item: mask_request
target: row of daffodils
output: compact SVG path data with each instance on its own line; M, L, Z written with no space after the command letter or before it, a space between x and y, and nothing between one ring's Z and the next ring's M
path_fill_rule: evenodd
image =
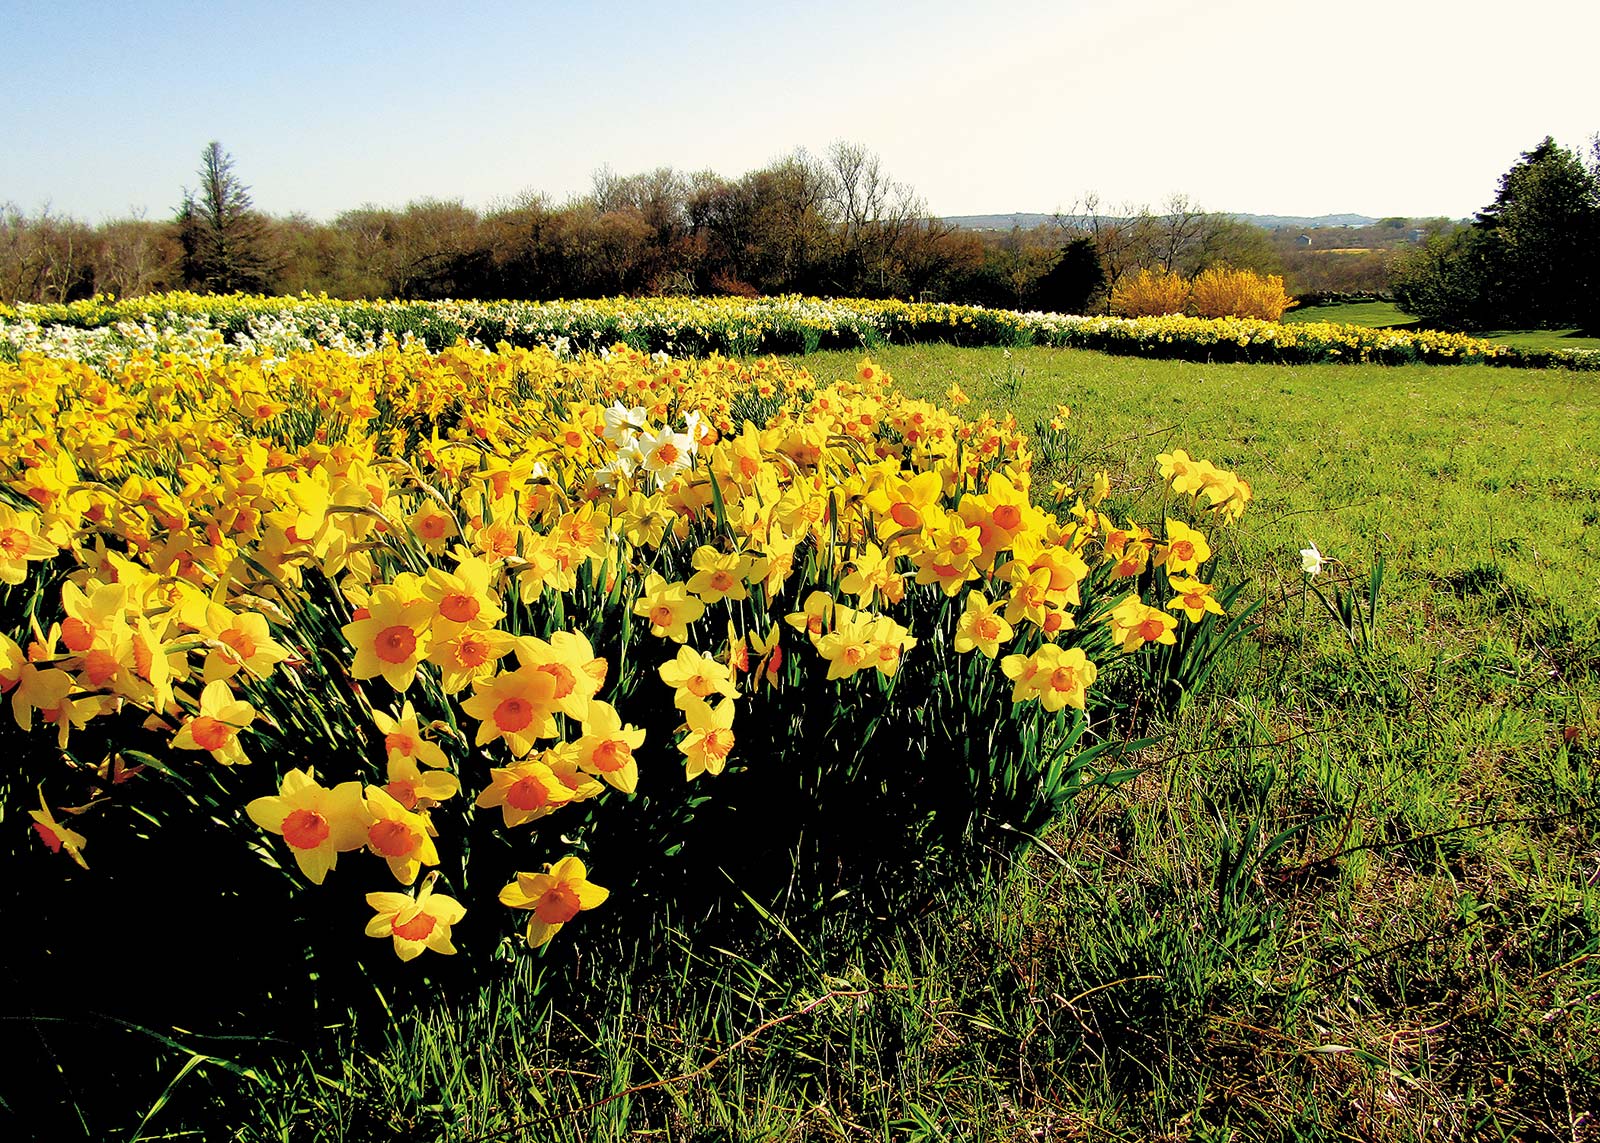
M135 352L99 366L26 352L0 374L0 683L15 723L0 740L38 808L29 810L40 840L84 866L105 803L137 803L149 785L207 771L236 799L208 816L249 829L285 872L312 885L355 876L371 887L366 934L391 941L400 958L455 951L451 932L477 900L459 892L467 821L500 831L515 852L555 858L517 870L496 893L535 947L629 884L600 848L559 852L585 825L683 787L716 799L718 787L775 762L740 745L825 716L817 698L868 711L909 701L893 690L907 663L933 691L1000 696L977 713L1037 733L1084 709L1103 674L1222 612L1207 577L1215 529L1237 519L1251 498L1247 482L1178 450L1159 458L1165 506L1144 524L1103 512L1105 478L1035 490L1021 426L908 398L869 360L850 383L822 386L794 363L654 358L619 345L605 356L561 357L548 350L410 347L355 354L318 347L269 360L241 354Z
M546 347L562 354L607 348L620 342L642 351L677 355L799 353L823 349L868 349L890 343L944 342L969 346L1050 346L1207 361L1552 364L1600 366L1600 353L1530 354L1466 335L1425 330L1382 330L1332 323L1285 324L1252 318L1094 317L1018 312L955 304L853 299L694 297L659 297L543 302L367 302L304 296L298 298L161 294L122 300L99 298L67 304L0 306L0 345L93 361L137 350L199 352L221 345L274 356L321 346L357 351L414 338L435 351L463 340L484 347Z

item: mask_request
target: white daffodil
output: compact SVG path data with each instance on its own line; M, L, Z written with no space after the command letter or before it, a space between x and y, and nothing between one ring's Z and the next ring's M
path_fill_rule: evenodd
M631 480L638 466L638 456L630 452L619 452L609 463L595 470L595 480L601 487L614 488L620 480Z
M627 436L643 430L647 423L647 411L643 406L630 408L623 405L620 400L603 410L604 424L603 437L615 445Z
M1302 569L1305 574L1313 577L1321 572L1325 558L1312 540L1311 546L1300 551L1302 562Z
M642 467L656 480L658 487L668 485L678 474L692 467L695 443L687 433L676 433L664 428L657 434L643 433L639 436L637 446L643 458Z

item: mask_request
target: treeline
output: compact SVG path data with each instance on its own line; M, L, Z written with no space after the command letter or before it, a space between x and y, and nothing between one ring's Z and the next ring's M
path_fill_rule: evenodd
M479 211L458 201L425 200L397 208L362 206L323 223L300 215L273 217L256 211L229 155L215 142L203 151L197 189L185 192L171 220L124 219L93 226L45 211L29 216L14 206L0 207L0 300L65 301L110 292L124 297L177 288L206 292L323 293L342 298L548 299L652 294L807 295L914 298L1077 313L1103 312L1111 290L1126 276L1150 269L1192 276L1219 264L1266 273L1282 272L1282 240L1253 225L1202 210L1181 195L1156 210L1125 204L1113 210L1091 195L1032 231L964 231L929 215L920 196L884 171L878 157L857 144L836 143L819 157L800 150L737 178L664 169L630 175L599 171L589 193L560 204L533 193ZM1322 288L1374 288L1364 281Z
M1478 213L1469 227L1435 237L1398 263L1394 271L1394 294L1401 307L1431 324L1450 329L1577 328L1600 333L1600 137L1596 135L1586 158L1546 137L1501 177L1495 200Z
M1388 295L1391 291L1394 265L1429 238L1451 234L1461 227L1459 222L1441 217L1418 219L1395 216L1364 226L1318 227L1309 230L1287 227L1271 230L1271 243L1278 257L1288 292L1299 298L1347 295Z

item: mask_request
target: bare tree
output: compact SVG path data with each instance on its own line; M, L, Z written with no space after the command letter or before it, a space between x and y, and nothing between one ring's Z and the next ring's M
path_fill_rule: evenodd
M31 222L16 204L8 202L0 206L0 299L15 301L39 300L44 271L44 262L37 235Z
M27 217L14 203L0 204L0 296L12 300L61 302L92 293L94 276L90 257L92 245L91 233L87 227L69 217L55 215L47 205L33 218Z
M1085 235L1093 240L1106 276L1106 296L1126 276L1148 265L1151 246L1151 214L1148 207L1124 203L1114 214L1095 191L1084 193L1077 202L1065 212L1058 212L1055 220L1058 228Z
M168 287L173 272L172 243L166 225L146 221L142 211L135 211L129 218L106 222L98 229L92 257L96 292L111 293L121 297L133 297Z
M635 211L659 235L664 246L679 237L687 230L689 181L670 166L628 176L620 176L604 165L593 176L591 197L596 210L602 214L620 211Z
M926 206L910 187L892 179L883 171L878 156L858 144L837 141L829 147L822 169L839 251L835 286L847 292L884 292L898 272L902 248L913 234L928 224Z
M706 244L709 274L729 288L782 292L817 292L823 289L832 250L832 229L829 182L822 166L801 148L731 183L704 172L696 177L688 211L693 235Z
M626 205L624 194L624 179L607 162L595 170L591 177L590 199L595 209L602 213L620 209Z
M1207 214L1183 193L1175 193L1169 197L1164 205L1164 214L1149 219L1151 237L1153 241L1153 262L1168 272L1180 270L1182 263L1202 240L1205 230Z

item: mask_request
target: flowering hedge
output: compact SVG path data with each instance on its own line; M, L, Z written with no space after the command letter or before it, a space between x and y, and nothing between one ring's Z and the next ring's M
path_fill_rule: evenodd
M795 353L933 341L969 346L1047 346L1207 361L1276 362L1479 363L1600 368L1600 353L1592 351L1523 351L1459 334L1320 323L1283 324L1255 319L1166 317L1117 318L1025 313L948 304L790 297L752 299L666 297L565 302L401 302L168 294L115 301L103 298L60 305L0 306L0 353L29 350L93 362L121 358L139 350L210 353L221 347L276 356L326 346L359 353L387 344L415 340L436 351L464 339L482 347L549 348L563 355L624 344L636 350L677 355Z

